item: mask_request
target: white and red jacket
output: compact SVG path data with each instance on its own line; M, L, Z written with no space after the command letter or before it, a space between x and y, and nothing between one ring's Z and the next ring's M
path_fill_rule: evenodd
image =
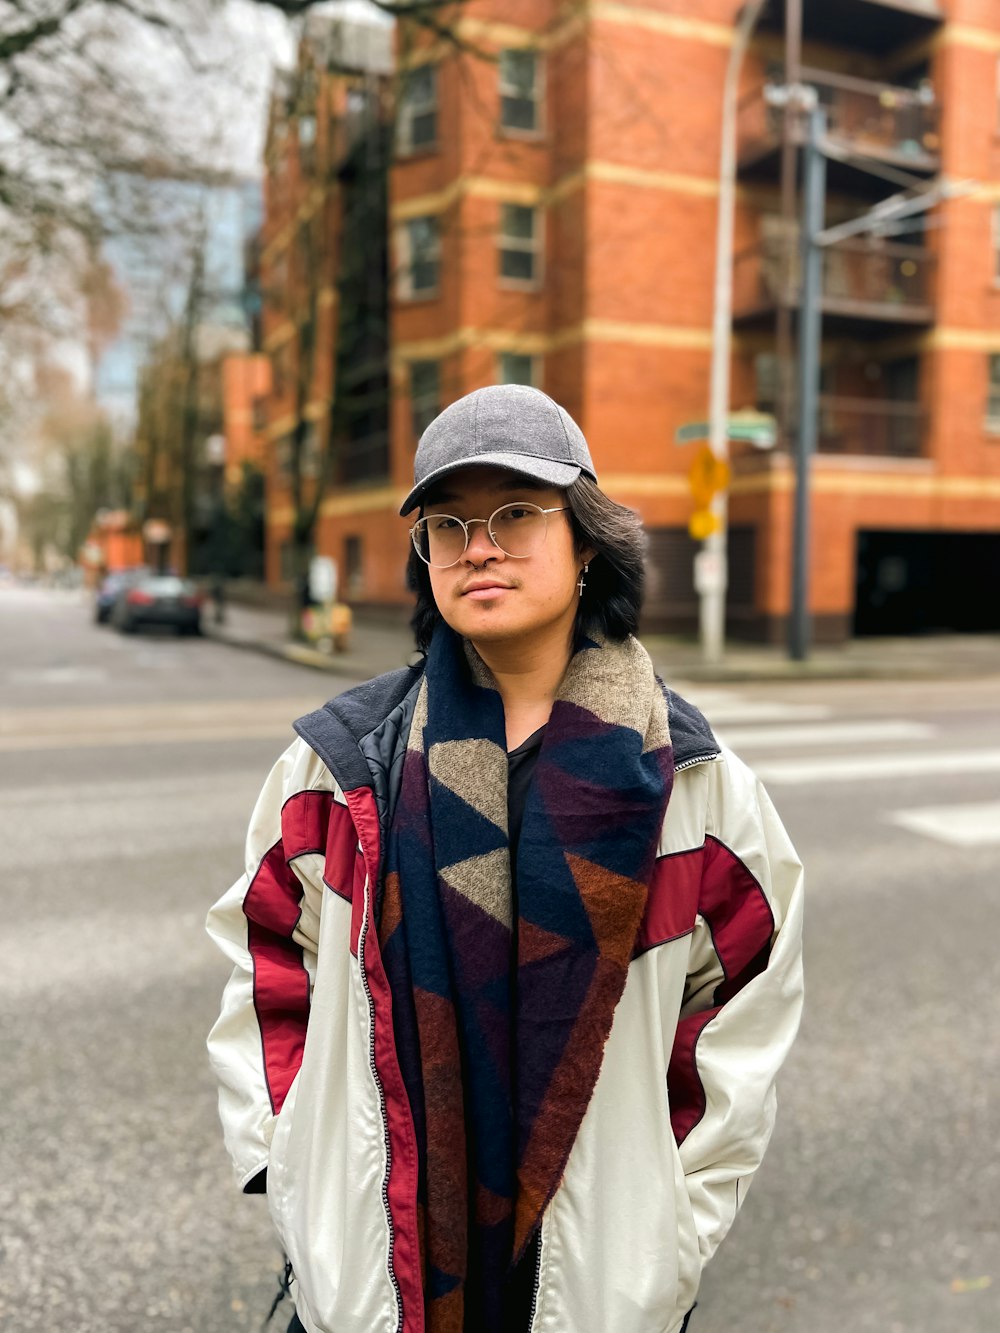
M254 810L246 845L246 871L209 913L209 931L234 966L208 1046L218 1080L225 1139L243 1189L266 1189L273 1221L292 1265L297 1313L309 1333L422 1333L424 1327L417 1227L417 1154L410 1110L394 1047L391 999L376 940L383 858L420 672L409 668L351 690L295 724L299 737L274 765ZM595 1088L561 1182L542 1219L531 1333L676 1333L695 1300L702 1270L728 1230L766 1149L775 1115L774 1081L797 1031L801 1006L801 865L763 789L740 760L720 748L699 712L667 692L676 771L643 924Z

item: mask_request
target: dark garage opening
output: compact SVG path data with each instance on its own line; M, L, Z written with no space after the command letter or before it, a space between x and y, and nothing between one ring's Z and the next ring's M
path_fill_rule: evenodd
M854 632L857 636L886 635L912 635L937 632L1000 632L1000 533L956 533L888 531L862 531L857 536L857 575Z

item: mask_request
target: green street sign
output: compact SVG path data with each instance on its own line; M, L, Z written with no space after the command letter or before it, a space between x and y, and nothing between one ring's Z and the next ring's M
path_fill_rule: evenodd
M762 449L773 448L777 440L777 423L774 415L750 411L743 411L728 415L726 433L729 441L748 443ZM682 424L675 433L675 444L681 445L708 440L711 428L706 420Z
M690 422L679 427L675 433L675 443L679 445L707 440L709 435L709 422Z

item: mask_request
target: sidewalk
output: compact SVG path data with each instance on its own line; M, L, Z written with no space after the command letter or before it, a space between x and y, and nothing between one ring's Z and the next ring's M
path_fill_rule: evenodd
M644 636L643 641L661 675L671 680L728 682L857 679L938 679L1000 676L1000 635L945 634L921 637L853 640L841 645L817 647L805 663L792 663L780 647L739 643L729 644L723 664L709 667L702 662L699 645L691 639L658 635ZM348 651L327 655L311 647L289 642L285 613L229 603L224 625L215 625L210 606L203 619L204 634L235 647L261 652L356 680L367 679L416 660L412 639L401 614L399 622L357 613Z

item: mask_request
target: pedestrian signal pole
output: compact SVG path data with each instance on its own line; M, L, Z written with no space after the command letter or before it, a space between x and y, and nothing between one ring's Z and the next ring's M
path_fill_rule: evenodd
M802 661L808 656L811 634L809 606L809 567L811 462L817 446L818 408L822 322L822 278L823 252L819 239L824 227L826 174L824 147L827 115L810 88L813 95L804 102L808 128L805 151L802 229L802 282L799 316L798 360L798 426L796 442L794 518L788 651L791 660Z
M745 52L766 0L748 0L739 14L728 61L723 93L711 374L709 416L709 446L720 464L728 463L727 421L729 409L735 194L737 154L737 121L739 78ZM706 535L696 566L696 584L699 595L699 621L702 656L707 663L720 663L724 653L727 574L727 496L723 489L716 494L712 505L715 529Z

